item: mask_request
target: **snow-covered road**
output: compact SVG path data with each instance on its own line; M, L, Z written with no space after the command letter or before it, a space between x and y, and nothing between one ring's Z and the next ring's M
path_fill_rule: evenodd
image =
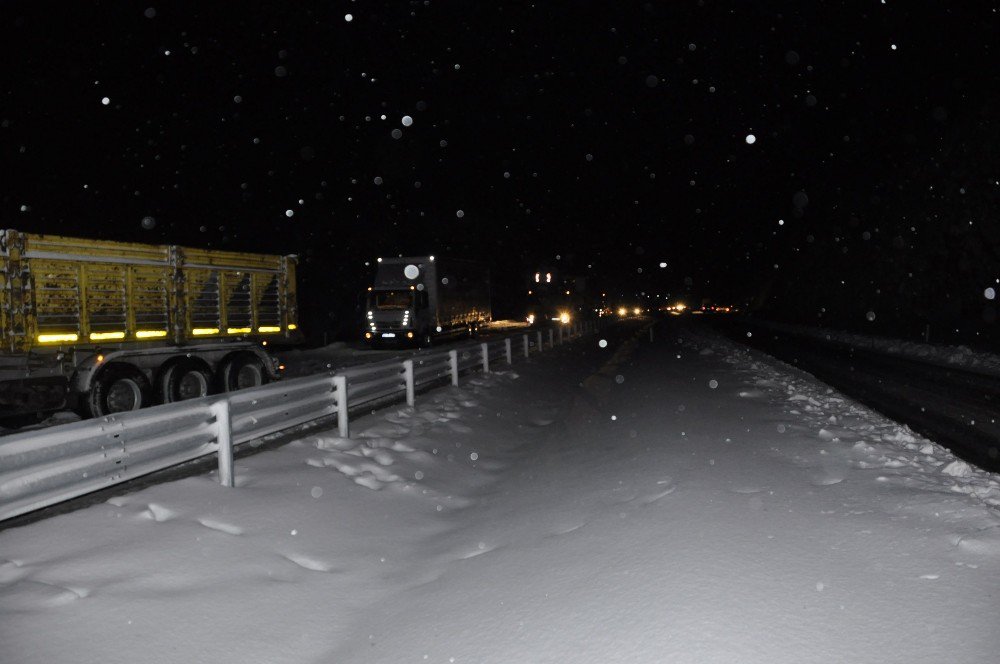
M238 489L223 489L209 475L161 485L32 525L0 532L0 662L93 662L569 662L993 662L1000 647L996 625L1000 599L1000 486L996 476L971 468L942 449L787 367L675 320L658 324L654 342L609 335L606 349L594 339L558 349L510 371L422 395L415 410L395 407L359 420L349 441L318 432L282 448L237 462Z

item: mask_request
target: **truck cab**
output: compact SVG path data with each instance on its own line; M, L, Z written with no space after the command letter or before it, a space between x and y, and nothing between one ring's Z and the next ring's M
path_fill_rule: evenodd
M368 328L365 333L366 340L378 342L389 341L426 342L417 334L426 335L430 322L428 308L428 300L426 291L417 291L415 287L406 289L396 288L375 290L373 286L369 291L366 306L366 320Z

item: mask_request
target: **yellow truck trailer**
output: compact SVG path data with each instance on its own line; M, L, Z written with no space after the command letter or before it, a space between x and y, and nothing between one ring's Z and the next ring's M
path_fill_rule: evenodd
M87 415L96 416L253 386L279 378L279 363L263 349L270 340L298 340L294 257L86 239L0 230L0 416L74 407Z

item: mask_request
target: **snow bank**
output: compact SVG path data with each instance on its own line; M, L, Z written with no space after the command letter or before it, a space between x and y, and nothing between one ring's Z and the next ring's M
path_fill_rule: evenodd
M767 321L753 320L751 324L773 331L815 339L825 342L857 348L861 348L944 366L965 368L987 374L1000 376L1000 355L973 350L965 346L957 346L930 344L854 333L831 329L788 324Z

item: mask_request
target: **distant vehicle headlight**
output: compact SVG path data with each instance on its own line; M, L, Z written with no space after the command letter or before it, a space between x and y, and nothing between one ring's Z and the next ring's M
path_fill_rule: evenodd
M633 309L633 313L636 315L640 315L642 312L641 308L637 307Z
M570 321L570 317L569 313L565 312L560 312L559 317L559 321L563 324L568 324Z
M535 320L535 315L533 314L529 314L526 318L527 322L529 325L534 324Z
M628 312L626 308L624 307L620 307L617 311L618 315L622 317L626 316Z

